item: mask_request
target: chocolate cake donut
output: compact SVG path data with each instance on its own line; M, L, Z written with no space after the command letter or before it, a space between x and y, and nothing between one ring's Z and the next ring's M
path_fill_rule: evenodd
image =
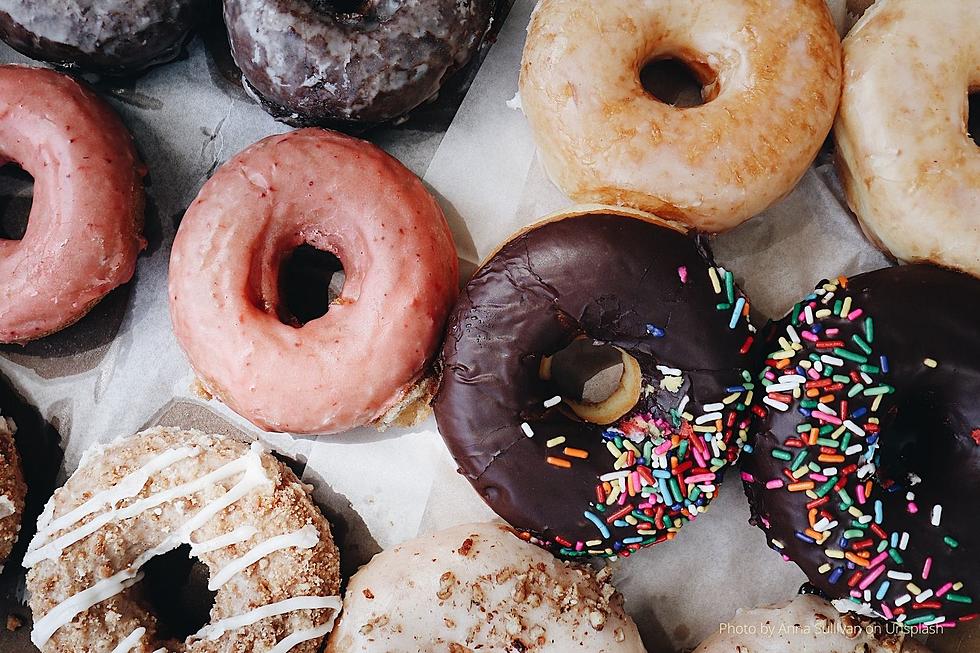
M192 27L198 23L210 0L66 0L56 3L31 0L0 0L0 37L12 47L32 58L109 75L124 75L138 72L152 65L172 60L179 54Z
M906 626L948 626L977 617L977 589L980 584L980 525L975 514L980 488L980 346L975 333L980 318L980 280L931 266L906 266L825 282L764 333L768 356L759 380L766 389L753 410L759 418L754 445L747 446L742 475L756 522L766 533L770 546L800 566L813 584L832 599L849 599Z
M224 14L233 56L241 70L247 87L257 94L265 108L277 118L294 125L367 126L400 117L435 95L448 77L471 59L489 28L495 0L258 0L224 0Z
M678 226L638 212L600 206L554 217L506 242L472 278L455 307L441 357L443 376L433 405L439 428L460 469L491 507L529 539L567 557L628 555L641 547L672 539L681 526L705 511L727 467L736 459L747 433L746 404L751 400L752 334L746 299L735 286L732 273L713 266L705 249Z

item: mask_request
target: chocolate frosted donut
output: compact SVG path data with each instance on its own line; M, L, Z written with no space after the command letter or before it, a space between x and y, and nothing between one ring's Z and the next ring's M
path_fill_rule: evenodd
M61 2L39 2L35 0L0 0L0 37L12 47L30 57L60 65L76 66L84 70L113 75L120 75L138 72L152 65L172 60L178 55L192 27L200 20L209 0L65 0Z
M436 94L447 77L467 63L476 50L489 27L495 0L334 0L224 0L224 13L233 55L248 87L258 95L266 109L280 120L296 125L363 126L380 123L402 116Z
M750 355L753 340L746 299L735 287L731 273L713 266L702 247L677 227L649 215L602 207L553 218L511 239L477 271L456 305L442 354L443 376L434 404L439 429L462 471L490 506L527 537L565 557L628 555L639 547L672 539L680 527L706 510L727 466L736 459L747 432L746 403L751 400ZM594 346L596 355L584 356L583 347Z
M951 625L977 617L980 580L980 527L976 517L976 500L980 493L980 346L975 329L980 320L980 280L930 266L907 266L822 283L788 315L765 331L768 360L760 378L766 392L753 410L761 417L753 452L743 464L743 477L755 520L764 529L771 546L801 567L812 583L832 599L850 599L904 625Z

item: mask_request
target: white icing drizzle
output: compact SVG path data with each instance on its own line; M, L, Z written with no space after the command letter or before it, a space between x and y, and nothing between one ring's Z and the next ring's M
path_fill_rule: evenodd
M231 561L221 569L209 580L208 589L214 591L221 587L236 575L255 563L269 555L280 550L290 548L309 549L315 546L319 541L319 533L316 527L312 525L307 525L297 531L269 538L257 545L245 554Z
M190 555L195 557L236 544L243 542L254 536L258 531L253 525L245 525L237 528L230 532L199 543L191 543Z
M191 639L206 639L212 641L217 639L230 630L236 630L255 623L265 618L276 616L299 610L328 609L334 610L335 614L341 610L342 602L339 596L300 596L261 606L243 614L220 620L204 627L191 637Z
M332 631L338 612L334 611L328 622L319 627L292 633L276 644L268 653L287 653L296 645L309 640L326 636Z
M69 622L80 613L113 596L120 591L133 585L142 579L142 574L132 574L127 570L96 583L96 584L70 597L47 612L42 618L35 621L30 640L41 650L57 629Z
M138 627L128 636L117 645L110 653L129 653L132 649L138 643L147 630L143 627Z

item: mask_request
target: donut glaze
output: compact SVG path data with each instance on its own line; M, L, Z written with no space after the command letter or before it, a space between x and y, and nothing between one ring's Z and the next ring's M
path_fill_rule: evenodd
M444 81L469 61L488 30L496 0L370 0L332 3L328 0L224 0L224 14L234 59L242 71L245 82L274 116L295 125L368 126L400 117L437 94ZM356 10L343 12L336 5L356 5Z
M844 41L845 81L840 111L835 128L839 170L849 203L869 237L885 250L905 262L932 262L980 276L980 149L968 133L968 93L980 87L980 4L974 0L951 0L935 3L912 0L879 0L861 19Z
M0 66L0 162L14 162L34 177L34 196L26 233L20 241L0 239L0 343L25 342L62 329L84 316L106 293L133 278L138 254L146 244L141 235L143 212L142 167L127 129L111 109L91 92L70 77L50 70L14 66Z
M671 225L644 214L599 207L549 220L507 242L471 279L453 311L441 357L443 376L434 404L439 429L463 473L493 510L519 530L563 557L628 555L640 547L672 539L680 527L706 510L726 467L736 459L747 432L746 402L750 397L752 329L747 319L748 306L729 273L712 266L700 244ZM619 347L640 364L644 388L635 407L613 425L603 426L579 420L554 398L556 387L539 376L541 358L555 354L580 336Z
M841 44L824 0L665 0L661 2L541 0L532 16L522 64L519 95L545 168L555 183L575 201L631 206L684 222L704 231L718 232L738 225L790 192L810 165L831 128L840 96ZM688 63L703 79L705 104L681 109L660 101L645 91L639 73L649 61L672 57Z
M12 47L30 57L60 65L76 66L84 70L112 75L120 75L138 72L152 65L174 59L182 48L192 27L198 23L210 0L61 0L57 2L39 2L35 0L0 0L0 37Z
M260 428L301 433L333 433L376 421L401 401L424 375L441 339L444 323L457 293L458 265L451 234L440 208L421 182L397 161L369 143L324 130L306 129L264 139L225 163L205 185L186 213L175 237L170 267L171 314L176 336L206 388ZM327 314L298 328L280 321L280 268L285 256L304 243L338 256L347 277L340 297L331 304Z
M0 413L0 572L2 572L3 566L17 541L18 535L21 529L21 520L24 510L27 490L20 458L14 438L17 427L13 420Z
M980 346L975 333L980 314L980 282L966 275L928 266L910 266L882 270L844 280L823 283L784 319L765 330L768 359L760 379L766 390L755 410L760 417L751 454L743 458L743 477L755 520L765 532L771 546L801 567L813 584L832 599L848 598L904 625L951 625L976 616L980 570L980 526L975 513L980 489Z

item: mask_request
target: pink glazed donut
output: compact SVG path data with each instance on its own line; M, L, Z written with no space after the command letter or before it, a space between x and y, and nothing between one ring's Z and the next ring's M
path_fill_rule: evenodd
M176 235L170 266L171 315L177 337L206 389L261 429L298 433L334 433L383 420L416 392L440 341L445 320L457 294L458 264L450 230L440 207L416 177L396 160L369 143L326 130L305 129L263 139L224 164L203 188L186 213ZM287 256L303 244L334 254L342 263L347 280L326 314L301 326L280 320L280 270Z
M142 168L129 133L110 107L71 77L46 69L8 65L0 66L0 165L13 161L35 178L33 201L26 232L20 241L0 239L0 343L22 343L56 332L83 317L106 293L132 279L139 251L146 245L141 236L143 212Z

